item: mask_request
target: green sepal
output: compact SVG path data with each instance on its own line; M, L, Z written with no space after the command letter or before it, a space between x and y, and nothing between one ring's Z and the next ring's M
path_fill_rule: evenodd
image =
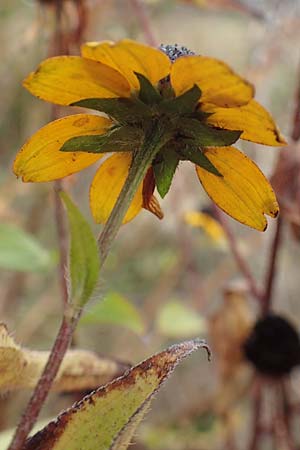
M206 119L212 115L212 113L205 112L198 108L198 109L191 113L185 114L185 118L188 118L197 119L198 121L205 122Z
M231 145L237 141L242 133L242 131L234 131L223 129L218 129L207 125L202 123L195 119L182 118L179 122L178 129L182 136L192 140L193 145L202 147L219 146L227 146Z
M171 146L173 144L169 144L165 145L157 155L152 165L154 173L156 187L161 197L163 199L169 190L177 167L180 160L179 156L176 152Z
M76 152L78 151L90 153L100 153L124 151L132 151L140 146L143 134L140 128L129 126L113 127L109 132L101 135L95 135L77 136L66 141L61 148L60 151L67 152Z
M106 113L109 116L113 118L121 124L132 123L140 123L144 119L151 118L152 114L151 110L143 102L138 99L120 98L111 98L107 99L95 98L89 98L78 101L71 104L73 106L78 106L92 109Z
M188 160L204 169L213 174L220 177L224 177L205 155L200 148L190 146L186 146L181 148L178 152L179 155L181 160Z
M136 76L138 79L140 86L139 94L138 98L145 104L148 105L153 105L158 103L161 102L162 98L158 91L145 76L137 72L134 72Z
M88 301L92 295L97 284L100 268L100 262L97 243L89 224L76 206L70 198L65 192L60 192L60 196L66 208L68 216L70 233L69 268L69 274L68 278L70 282L69 303L76 307L83 307Z
M200 88L196 85L195 85L183 94L179 96L172 99L165 100L161 102L158 108L159 112L165 113L169 115L177 116L181 116L184 114L193 113L198 103L201 96L201 92Z

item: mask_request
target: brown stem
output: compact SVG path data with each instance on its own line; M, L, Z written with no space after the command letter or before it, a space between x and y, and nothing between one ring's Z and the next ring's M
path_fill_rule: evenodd
M62 207L60 200L56 191L55 196L55 212L60 250L60 257L59 274L61 278L61 282L63 298L64 312L62 323L52 348L46 365L22 417L8 450L21 450L26 439L33 427L51 388L65 354L71 343L74 331L80 317L80 311L75 311L68 307L68 302L67 283L64 274L67 261L67 238ZM64 36L62 28L62 24L63 0L56 0L55 6L56 22L56 27L53 40L53 48L56 54L60 54L66 51L64 47ZM52 117L57 118L57 108L53 107ZM61 188L60 182L56 182L55 188Z
M53 382L56 376L64 356L71 342L73 332L77 324L80 317L79 313L70 319L64 316L63 320L46 365L29 402L24 412L8 450L21 450L27 437L34 425L41 409L47 397Z
M278 441L278 447L284 446L287 450L295 450L295 446L290 431L289 420L287 420L285 408L286 406L286 399L285 395L286 393L283 386L283 382L281 379L274 387L276 390L275 395L276 393L277 400L275 421L275 435Z
M272 243L269 261L269 265L267 271L265 286L265 291L262 300L262 312L265 316L269 312L271 307L272 297L274 285L274 281L276 276L278 261L278 254L280 246L281 240L282 220L280 216L277 221L275 234Z
M246 280L248 284L249 290L253 296L259 301L263 300L262 299L262 293L259 289L247 263L241 254L239 250L238 245L236 239L229 226L225 216L221 210L214 205L213 205L215 213L216 213L217 217L221 224L226 234L231 251L235 259L237 265Z
M295 107L294 112L292 129L291 136L294 141L298 141L300 138L300 76L299 75L298 84L295 97ZM299 73L300 75L300 68L299 66Z
M249 450L257 450L259 443L261 437L262 431L260 424L262 409L262 381L258 378L254 387L255 391L254 392L254 401L252 414L253 420L251 439L249 447Z
M130 0L131 5L138 19L142 29L145 35L145 39L148 44L157 47L157 42L152 31L148 16L145 10L145 8L143 4L140 0Z

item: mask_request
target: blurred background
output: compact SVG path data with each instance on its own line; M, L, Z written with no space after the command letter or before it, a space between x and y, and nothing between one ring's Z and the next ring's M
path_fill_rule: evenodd
M299 449L300 378L298 369L284 371L274 378L272 373L260 373L245 359L243 346L255 322L262 315L262 303L285 319L298 331L300 323L300 286L299 282L300 232L299 104L300 100L300 0L200 0L196 1L64 0L62 21L69 39L68 50L77 55L80 41L114 40L130 38L154 45L179 43L197 53L218 58L226 62L255 85L257 99L270 111L290 145L282 150L243 142L237 146L246 152L272 180L281 205L281 219L270 221L266 233L260 233L235 222L214 209L198 181L192 164L182 163L169 193L161 203L166 217L161 221L145 211L122 229L102 273L100 286L93 302L87 307L74 338L74 346L91 350L121 362L134 364L172 343L198 336L206 338L213 351L213 360L208 364L204 352L195 354L178 368L156 399L131 448L143 450L278 449ZM27 138L51 119L53 112L50 105L34 98L21 85L23 79L41 60L54 53L53 39L56 24L55 3L50 0L0 0L0 38L1 44L0 163L0 319L19 345L36 350L49 350L59 327L62 308L60 280L57 271L59 256L53 183L25 184L15 178L11 168L16 153ZM31 391L4 389L0 401L0 432L9 429L17 423ZM64 186L92 224L88 201L89 185L97 166L64 180ZM42 413L42 418L53 418L83 393L52 393ZM282 344L284 337L280 330L271 337L271 352ZM58 113L65 116L71 111L65 108ZM101 227L93 225L96 235ZM284 353L289 352L283 342Z

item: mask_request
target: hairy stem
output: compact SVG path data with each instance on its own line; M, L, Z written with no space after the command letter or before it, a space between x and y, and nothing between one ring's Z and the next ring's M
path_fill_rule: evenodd
M111 245L117 234L121 226L122 222L138 188L144 177L154 157L157 153L164 143L163 139L163 131L159 125L160 124L154 124L145 136L144 142L138 152L134 154L131 166L128 173L128 176L112 211L98 239L98 243L100 255L101 268L111 248Z
M19 424L12 442L8 450L21 450L28 435L32 429L35 423L39 413L47 397L65 354L70 345L74 331L80 317L80 311L71 310L65 309L65 314L63 320L46 365L39 381L28 404ZM125 215L138 187L142 181L155 155L159 150L163 144L163 132L158 123L147 132L142 146L134 155L131 166L128 173L127 179L108 220L99 238L99 248L102 266L109 252L112 243L116 236Z
M65 316L63 318L62 323L55 341L52 348L49 358L41 376L29 402L24 412L21 420L17 428L13 439L8 449L9 450L21 450L27 437L34 425L41 409L47 397L53 382L58 372L60 365L72 339L73 332L79 320L80 314L78 314L69 319Z

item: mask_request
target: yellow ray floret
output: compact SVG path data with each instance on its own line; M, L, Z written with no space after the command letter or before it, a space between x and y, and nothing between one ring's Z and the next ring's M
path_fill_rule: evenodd
M15 160L13 169L15 174L26 182L42 182L56 180L80 171L100 159L104 155L100 154L80 152L63 152L59 150L65 142L69 139L76 136L102 134L112 125L110 120L100 116L84 114L78 114L59 119L48 124L35 133L22 147Z
M212 115L208 117L207 122L218 127L230 130L242 130L241 139L248 140L257 143L273 146L279 146L286 145L286 142L278 130L272 117L264 107L254 100L251 100L247 105L236 108L222 108L211 105L203 105L201 109L206 112L212 113Z
M203 229L206 233L213 241L218 242L225 240L225 234L223 229L220 223L211 216L206 213L195 211L189 211L184 214L184 219L186 223L194 227L198 227Z
M154 85L160 80L166 77L170 71L171 63L168 57L158 49L126 39L115 43L107 41L101 42L92 42L84 44L81 49L82 57L89 58L104 63L120 72L128 81L133 90L139 90L138 78L133 73L137 72L143 75Z
M130 87L126 79L118 72L112 68L101 63L76 56L58 56L46 60L42 62L35 72L33 72L24 80L23 84L31 93L37 97L50 102L61 105L69 105L80 100L88 98L104 98L129 97L130 93Z
M254 162L241 152L233 147L217 147L208 149L204 152L207 157L224 177L218 177L198 166L196 168L198 176L204 188L212 200L224 211L232 217L242 223L261 231L265 230L267 226L267 221L264 214L268 215L272 217L276 217L279 210L275 195L269 182Z
M116 153L107 159L99 168L92 182L90 190L90 206L94 220L98 223L105 223L107 220L115 204L127 177L132 158L131 153ZM143 183L141 183L122 222L125 223L133 219L140 211L143 205L143 197L142 193Z
M254 97L254 89L251 84L233 72L231 68L221 61L212 58L201 56L185 56L177 59L172 66L171 71L171 83L177 95L179 95L193 87L194 83L198 85L202 93L201 102L207 103L211 103L215 105L226 107L231 107L243 105L249 102Z

